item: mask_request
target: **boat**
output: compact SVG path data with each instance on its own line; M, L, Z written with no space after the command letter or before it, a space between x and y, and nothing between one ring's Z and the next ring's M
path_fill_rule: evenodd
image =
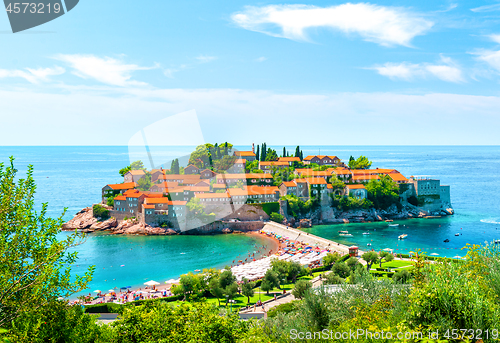
M393 222L393 220L391 219L387 219L389 220L385 220L385 222Z
M367 246L371 246L371 243L367 243Z
M390 224L387 226L395 227L401 225L399 224Z
M460 234L458 233L456 233L455 236L460 236Z
M339 234L347 234L350 232L346 231L338 231Z
M405 239L408 235L407 234L403 234L399 236L398 235L398 239Z
M363 235L369 235L371 233L365 232L364 231Z
M500 243L500 239L498 239L494 240L495 245L496 244L499 244Z
M445 239L444 241L445 243L449 242L449 239Z
M347 233L343 233L339 235L342 236L346 236L351 237L354 235Z

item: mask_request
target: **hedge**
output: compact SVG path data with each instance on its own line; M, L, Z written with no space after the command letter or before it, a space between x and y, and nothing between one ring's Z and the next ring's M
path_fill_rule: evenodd
M184 299L184 294L179 294L181 295L176 295L164 298L148 299L134 301L123 304L107 303L91 305L85 305L85 313L122 313L124 308L128 306L136 306L143 305L147 303L158 302L172 302Z
M278 202L268 202L270 203L265 203L259 204L263 210L267 214L270 216L272 212L279 213L280 207Z

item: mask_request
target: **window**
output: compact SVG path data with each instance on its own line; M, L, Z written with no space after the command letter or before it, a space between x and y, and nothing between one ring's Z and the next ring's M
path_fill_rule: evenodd
M116 205L120 205L120 201L116 201Z

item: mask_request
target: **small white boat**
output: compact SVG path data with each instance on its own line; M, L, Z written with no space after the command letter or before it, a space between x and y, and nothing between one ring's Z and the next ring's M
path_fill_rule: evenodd
M460 234L458 233L456 233L455 236L460 236Z
M387 226L395 227L401 225L399 224L390 224Z
M365 232L364 231L363 235L369 235L371 233Z
M399 236L398 235L398 239L405 239L408 235L407 234L403 234Z
M349 234L349 232L347 231L338 231L339 234Z
M341 233L340 236L344 236L351 237L354 235L347 233Z
M371 246L371 243L367 243L367 246Z

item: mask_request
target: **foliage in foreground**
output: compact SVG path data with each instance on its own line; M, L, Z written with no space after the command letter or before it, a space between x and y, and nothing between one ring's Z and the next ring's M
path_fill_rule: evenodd
M85 289L87 284L91 279L93 266L82 276L71 275L71 266L76 262L77 252L69 253L69 249L82 242L84 236L77 233L70 235L64 240L58 240L57 235L63 222L62 216L57 219L46 218L48 204L43 204L40 212L35 211L35 205L34 198L36 189L32 166L28 166L26 178L19 178L11 157L10 166L0 165L0 326L8 328L10 323L21 315L26 316L48 306L59 297L68 297L72 294Z

